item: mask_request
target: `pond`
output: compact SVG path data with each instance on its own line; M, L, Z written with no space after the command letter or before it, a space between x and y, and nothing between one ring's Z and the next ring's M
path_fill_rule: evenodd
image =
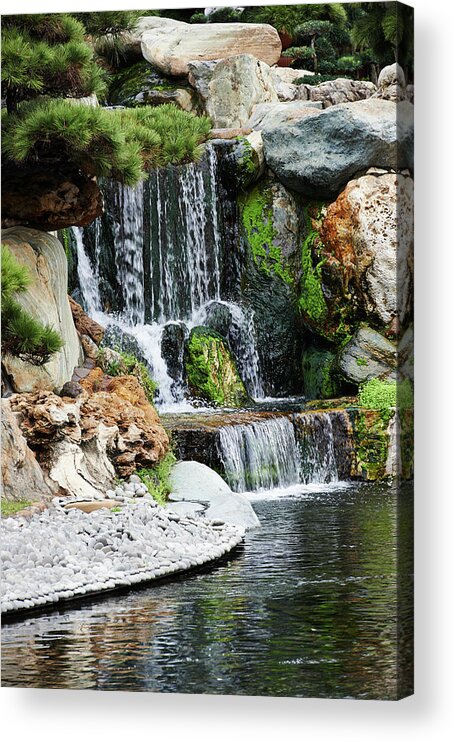
M412 687L412 592L411 491L397 492L386 484L339 484L296 487L285 492L258 493L250 497L263 527L247 534L244 546L219 566L180 579L60 611L30 617L2 627L2 686L313 697L393 699L406 693Z

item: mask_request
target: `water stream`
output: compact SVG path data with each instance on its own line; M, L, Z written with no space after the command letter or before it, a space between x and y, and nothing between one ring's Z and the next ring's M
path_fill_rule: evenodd
M381 484L321 485L298 487L292 497L269 493L252 499L263 528L248 533L243 550L219 567L161 585L42 616L32 617L2 628L2 685L7 686L194 693L350 698L396 698L398 682L403 690L410 686L412 671L412 587L408 577L412 567L412 544L409 539L412 497ZM398 550L397 535L400 526L400 544Z

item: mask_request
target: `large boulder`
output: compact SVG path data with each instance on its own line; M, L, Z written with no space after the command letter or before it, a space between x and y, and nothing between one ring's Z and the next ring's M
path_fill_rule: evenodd
M230 488L220 475L204 464L194 461L180 461L172 469L170 476L170 488L171 492L169 496L169 501L191 501L205 503L210 503L221 496L231 495L232 493Z
M412 289L411 280L411 266L413 247L413 181L408 175L371 170L365 175L349 182L336 201L329 205L320 233L327 261L333 273L337 268L343 285L349 288L368 318L380 326L387 326L397 317L402 322L410 306Z
M378 89L376 96L385 100L398 101L405 100L407 96L406 81L403 69L396 63L383 68L380 73L378 79Z
M143 16L138 18L134 28L127 32L123 32L120 37L120 42L122 51L127 58L134 58L142 56L142 49L141 44L144 34L151 32L157 34L161 31L169 31L181 27L186 27L187 23L168 18L163 18L156 16Z
M186 348L185 357L185 367L189 389L193 395L220 406L233 407L239 407L248 403L248 395L239 374L233 357L223 337L216 332L205 327L195 327L191 332Z
M11 411L10 400L1 399L1 436L2 458L1 464L2 474L2 497L8 500L36 501L48 499L54 494L37 461L34 452L28 447L27 442L18 425L17 416Z
M188 62L189 82L197 91L203 103L206 114L210 117L215 128L232 128L241 127L248 121L254 106L259 103L278 101L271 73L270 67L250 54L240 54L217 61L202 61Z
M395 345L373 329L366 327L361 327L343 349L338 360L338 364L342 373L347 380L356 384L360 384L376 377L387 378L394 378L397 365L397 350Z
M298 100L289 102L260 103L254 106L250 117L246 125L253 130L258 131L269 128L274 129L280 126L285 126L294 123L307 116L317 114L322 108L322 103L318 102Z
M299 100L318 101L322 102L323 108L342 103L353 102L370 98L377 90L376 86L371 82L354 80L342 78L337 79L324 82L314 86L307 84L299 85L296 96Z
M241 54L248 54L270 65L276 64L281 54L281 44L277 31L271 26L265 24L217 23L211 24L160 25L142 34L141 43L143 56L165 74L179 76L186 75L189 70L189 63L193 61L201 61L218 60Z
M413 107L407 100L396 104L390 101L371 99L336 105L312 115L307 115L296 120L262 129L266 163L281 181L288 187L314 199L333 198L353 176L372 167L396 169L413 168Z
M67 259L62 245L55 236L33 229L22 227L14 227L3 231L2 240L21 264L27 266L31 275L32 281L26 292L17 295L17 300L33 317L57 330L64 342L63 348L52 356L51 360L43 366L36 366L16 358L4 356L3 364L12 381L15 391L28 392L40 389L60 389L72 376L74 368L83 361L83 355L71 312L67 294Z
M204 514L207 519L238 525L246 529L261 527L260 523L247 497L241 494L233 493L221 476L204 464L194 461L184 461L176 464L171 471L170 479L171 493L169 497L171 502L170 509L177 510L180 503L201 503L207 507Z

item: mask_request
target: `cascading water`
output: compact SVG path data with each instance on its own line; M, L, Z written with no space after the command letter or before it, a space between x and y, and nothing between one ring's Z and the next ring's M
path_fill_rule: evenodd
M136 339L159 387L157 403L162 408L169 409L173 404L182 402L185 392L184 380L172 378L162 352L163 331L170 323L183 322L187 330L208 320L208 309L216 302L228 308L229 321L225 332L248 391L254 399L264 396L255 341L253 315L250 310L221 300L221 278L223 258L223 244L219 212L217 160L214 148L209 145L201 162L178 167L171 166L152 171L147 181L134 188L111 182L105 184L104 193L107 214L90 225L92 247L89 258L84 242L85 231L78 228L73 229L76 240L80 289L87 312L105 325L113 324L124 333L131 335ZM100 286L104 280L105 285L114 281L118 291L117 308L101 296ZM113 263L102 240L110 243L115 262L115 279L106 275L107 265ZM103 303L110 313L102 315Z
M329 483L338 481L338 470L331 413L304 413L286 417L270 418L262 421L221 427L218 436L219 455L224 468L225 477L233 490L239 492L268 490L274 488L282 489L301 483Z
M77 273L83 299L87 313L91 316L96 312L101 311L101 299L99 289L99 279L97 267L92 265L85 249L83 239L83 230L78 227L73 227L73 232L75 240L77 257Z
M237 492L268 490L274 488L285 488L300 481L300 452L295 436L293 423L285 416L243 425L234 425L222 427L219 431L219 450L221 460L224 466L226 478L231 488Z
M301 459L302 463L301 474L303 483L328 483L338 481L338 474L332 418L330 413L302 413L294 416L294 420L301 451Z

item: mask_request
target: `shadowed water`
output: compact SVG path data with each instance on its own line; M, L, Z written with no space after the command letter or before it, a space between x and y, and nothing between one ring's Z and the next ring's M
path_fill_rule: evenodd
M244 548L228 561L208 572L68 610L30 618L2 628L2 685L30 687L320 697L395 698L408 690L411 649L409 642L412 589L406 574L411 570L411 493L399 495L386 485L322 485L294 488L292 496L256 496L251 499L263 526L247 535ZM397 633L401 661L397 662ZM397 554L397 532L402 540ZM401 585L397 602L397 585Z

